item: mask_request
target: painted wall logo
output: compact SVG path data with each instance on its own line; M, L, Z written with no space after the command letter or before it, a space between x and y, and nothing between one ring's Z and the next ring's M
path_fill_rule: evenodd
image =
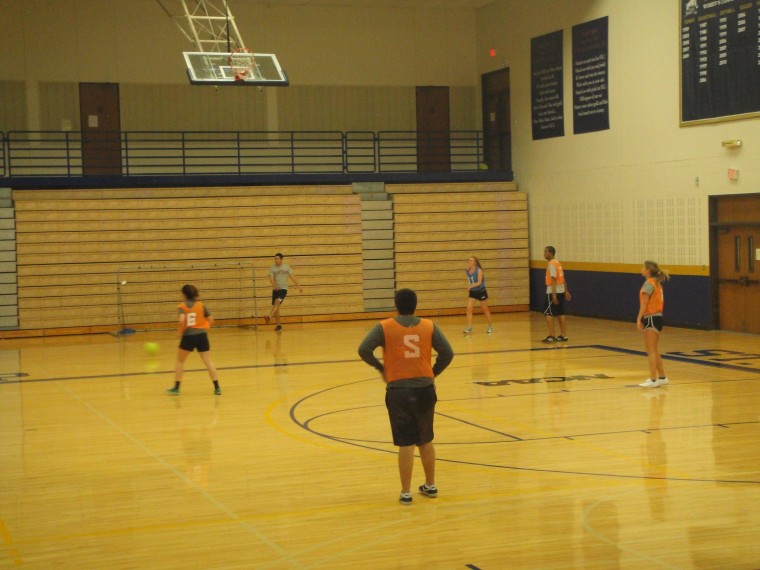
M599 373L600 374L588 375L564 376L557 376L541 377L526 379L509 379L489 382L481 381L472 382L475 384L490 387L505 386L513 384L526 385L530 384L551 383L590 380L609 379L613 379L614 377Z

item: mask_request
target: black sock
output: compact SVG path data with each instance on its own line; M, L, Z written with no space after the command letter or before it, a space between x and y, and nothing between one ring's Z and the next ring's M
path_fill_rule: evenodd
M213 381L214 387L218 389L219 388L219 384L218 380L215 380Z
M177 390L180 388L180 383L179 381L175 381L174 389Z

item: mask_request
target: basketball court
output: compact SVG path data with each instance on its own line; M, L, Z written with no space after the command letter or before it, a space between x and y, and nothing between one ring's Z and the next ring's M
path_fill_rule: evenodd
M412 506L399 506L396 462L379 377L356 356L356 349L373 322L285 325L285 330L224 328L212 331L212 350L224 395L216 396L198 357L191 356L181 395L169 397L176 340L170 332L146 332L124 337L101 335L3 341L4 376L0 380L3 437L1 480L4 489L0 529L3 545L0 567L223 568L705 568L751 568L760 555L758 439L760 358L754 336L667 328L662 345L670 386L649 390L636 387L648 371L639 336L633 324L571 317L566 346L541 345L546 328L540 313L497 315L495 336L484 335L485 323L476 314L474 335L462 335L463 316L437 319L456 352L453 364L438 380L436 430L438 499L416 495ZM143 351L146 340L161 344L155 357ZM422 470L416 462L414 484L422 483Z
M759 1L673 2L462 0L296 0L233 2L237 20L227 0L3 2L0 110L0 568L425 570L668 569L758 570L760 563L760 209L756 120L760 118ZM452 365L436 380L435 437L437 498L400 496L398 452L392 441L382 378L356 352L378 318L392 315L396 290L403 287L417 291L420 316L432 315L456 352ZM179 395L174 391L177 293L184 282L196 285L217 323L208 335L222 393L216 395L200 357L189 355ZM643 315L667 322L660 345L669 385L643 390L649 371L642 336L633 323L642 274L657 277L655 258L672 274L666 309L656 303ZM570 273L573 292L566 342L541 343L548 331L539 307L553 287L543 251L552 242ZM487 271L495 334L476 309L473 334L465 334L465 264ZM286 298L282 332L269 323L274 253L295 263L299 293ZM197 306L184 324L203 329L205 316ZM51 59L43 70L25 64L41 52ZM415 459L412 491L425 481L420 462ZM420 357L419 337L403 333ZM469 291L485 294L485 276Z

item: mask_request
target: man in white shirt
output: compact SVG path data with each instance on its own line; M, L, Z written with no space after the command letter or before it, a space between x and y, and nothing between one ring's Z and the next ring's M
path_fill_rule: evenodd
M288 289L288 280L291 279L301 293L303 288L297 282L289 265L283 263L283 254L277 253L274 257L274 263L269 270L269 275L270 281L273 287L272 296L272 308L268 316L263 317L268 325L273 316L276 322L275 331L282 330L280 315L280 306L287 295Z

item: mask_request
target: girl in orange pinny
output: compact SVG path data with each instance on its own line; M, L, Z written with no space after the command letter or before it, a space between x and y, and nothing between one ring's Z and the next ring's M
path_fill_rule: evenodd
M659 339L664 325L663 321L664 295L661 282L669 280L669 275L667 271L661 269L655 261L644 261L641 273L646 280L639 293L640 307L636 321L638 330L643 332L649 364L649 378L638 386L646 388L655 388L668 384L658 346Z
M189 284L182 287L183 302L178 305L178 335L181 339L178 350L175 368L175 384L173 388L167 390L168 394L179 395L185 361L190 353L197 350L208 371L210 377L214 385L214 392L217 396L222 394L217 377L216 368L210 357L210 346L207 331L213 323L213 318L208 310L198 298L200 293L197 288Z

